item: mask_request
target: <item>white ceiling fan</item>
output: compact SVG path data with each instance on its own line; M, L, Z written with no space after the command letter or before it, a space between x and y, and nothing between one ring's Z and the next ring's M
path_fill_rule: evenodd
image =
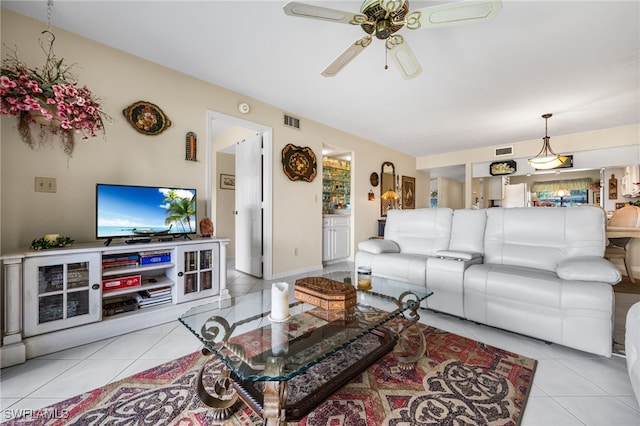
M432 6L409 11L408 0L364 0L360 13L349 12L297 2L290 2L283 7L287 15L361 26L367 35L355 41L320 74L326 77L331 77L336 75L372 42L372 36L385 41L387 51L397 64L400 71L405 79L415 78L421 73L422 69L414 54L402 36L395 33L404 27L414 30L475 22L492 19L502 8L502 0L473 0Z

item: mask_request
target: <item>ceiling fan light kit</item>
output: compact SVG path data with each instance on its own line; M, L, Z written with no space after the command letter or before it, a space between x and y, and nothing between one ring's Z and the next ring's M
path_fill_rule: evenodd
M404 79L412 79L421 74L422 69L416 57L402 36L394 34L405 26L411 30L440 27L489 20L496 16L502 7L502 0L473 0L427 7L409 11L409 2L405 0L364 0L359 14L296 2L287 3L283 8L285 13L290 16L314 19L360 26L368 35L357 40L330 64L321 74L326 77L332 77L336 75L371 43L372 36L385 41L385 48L397 65Z

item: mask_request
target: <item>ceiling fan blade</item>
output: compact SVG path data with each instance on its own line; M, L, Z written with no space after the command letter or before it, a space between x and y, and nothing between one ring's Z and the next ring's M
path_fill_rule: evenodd
M359 54L370 44L372 40L371 36L366 36L357 40L351 45L327 67L321 74L326 77L332 77L336 75Z
M359 13L350 12L334 9L316 6L308 4L296 2L288 2L283 8L286 15L297 17L316 19L347 24L358 25L367 21L367 17Z
M396 34L386 39L386 46L389 53L396 63L402 75L406 79L412 79L418 76L423 71L420 64L412 51L401 35Z
M407 28L413 29L430 28L476 22L493 18L498 14L502 7L502 0L472 0L468 1L445 4L417 9L409 13L405 18Z

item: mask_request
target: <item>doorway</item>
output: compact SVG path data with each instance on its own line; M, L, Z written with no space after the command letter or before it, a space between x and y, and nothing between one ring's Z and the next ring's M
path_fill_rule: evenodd
M218 164L217 158L219 153L233 154L235 159L235 146L240 140L229 135L237 134L258 135L262 136L262 182L260 186L262 201L262 231L259 237L262 243L253 247L254 252L249 255L251 259L242 259L241 262L255 262L260 256L263 267L261 276L266 279L271 279L273 274L272 269L273 256L272 247L272 128L263 125L212 111L207 111L206 176L206 192L208 196L205 211L214 222L219 224L218 215L222 212L233 215L234 226L250 226L235 219L235 191L223 190L219 184L221 174L228 174ZM246 168L237 168L232 169L235 180L235 187L239 188L246 184L246 179L251 179L250 173L246 173ZM235 232L228 234L229 229L225 229L224 236L233 239L235 244ZM222 236L219 226L215 235ZM238 249L234 243L234 253L238 255ZM228 200L231 196L234 200L233 206ZM252 230L243 230L249 234ZM232 129L241 130L234 133Z

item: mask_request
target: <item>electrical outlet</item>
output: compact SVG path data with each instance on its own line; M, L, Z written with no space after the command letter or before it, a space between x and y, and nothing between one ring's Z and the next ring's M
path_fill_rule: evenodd
M56 179L48 177L35 177L35 192L42 192L55 193L57 188L56 187Z

